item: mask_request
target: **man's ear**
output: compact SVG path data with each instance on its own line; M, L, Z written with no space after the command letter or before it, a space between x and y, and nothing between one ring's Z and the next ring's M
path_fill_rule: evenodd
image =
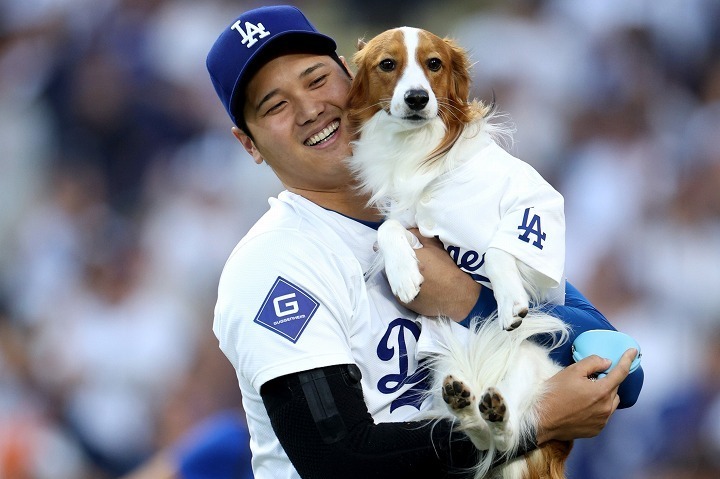
M242 145L247 152L252 156L254 160L257 164L261 164L264 160L264 159L259 152L256 147L253 140L247 135L244 131L237 127L232 127L232 133L236 138Z
M340 55L338 57L342 63L346 71L349 75L352 80L355 76L352 70L350 68L344 56Z

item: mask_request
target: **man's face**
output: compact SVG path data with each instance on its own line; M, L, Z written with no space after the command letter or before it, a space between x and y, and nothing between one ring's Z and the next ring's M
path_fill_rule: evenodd
M351 136L345 125L344 112L351 79L330 56L310 54L292 54L279 57L269 62L260 69L247 86L244 113L247 127L252 135L256 151L250 151L257 160L261 158L271 166L281 181L291 190L336 191L347 187L351 179L343 159L351 154L349 143Z

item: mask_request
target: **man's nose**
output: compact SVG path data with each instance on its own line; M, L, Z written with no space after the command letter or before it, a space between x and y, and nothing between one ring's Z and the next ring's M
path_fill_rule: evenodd
M298 123L302 125L315 120L324 110L323 102L308 95L304 97L300 100L297 114L298 118Z

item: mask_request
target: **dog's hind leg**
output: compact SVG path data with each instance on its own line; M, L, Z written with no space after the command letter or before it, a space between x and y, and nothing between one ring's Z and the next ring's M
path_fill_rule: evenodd
M444 378L442 389L442 397L453 415L458 418L463 430L479 450L488 450L491 444L492 439L492 435L486 423L482 419L479 414L476 396L466 382L462 381L458 376L449 375Z
M496 447L500 451L505 451L508 449L512 431L509 428L509 409L502 395L498 389L491 387L490 386L482 396L478 407L482 418L488 423L493 434Z

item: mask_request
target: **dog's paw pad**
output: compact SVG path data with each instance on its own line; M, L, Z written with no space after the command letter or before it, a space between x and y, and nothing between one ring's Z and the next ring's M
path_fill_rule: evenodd
M456 380L451 374L444 379L442 390L442 396L444 401L454 410L459 410L465 408L470 405L473 399L471 390L461 381Z
M479 410L483 419L489 422L500 422L505 421L507 410L503 397L497 389L493 388L489 388L483 395L479 404Z

